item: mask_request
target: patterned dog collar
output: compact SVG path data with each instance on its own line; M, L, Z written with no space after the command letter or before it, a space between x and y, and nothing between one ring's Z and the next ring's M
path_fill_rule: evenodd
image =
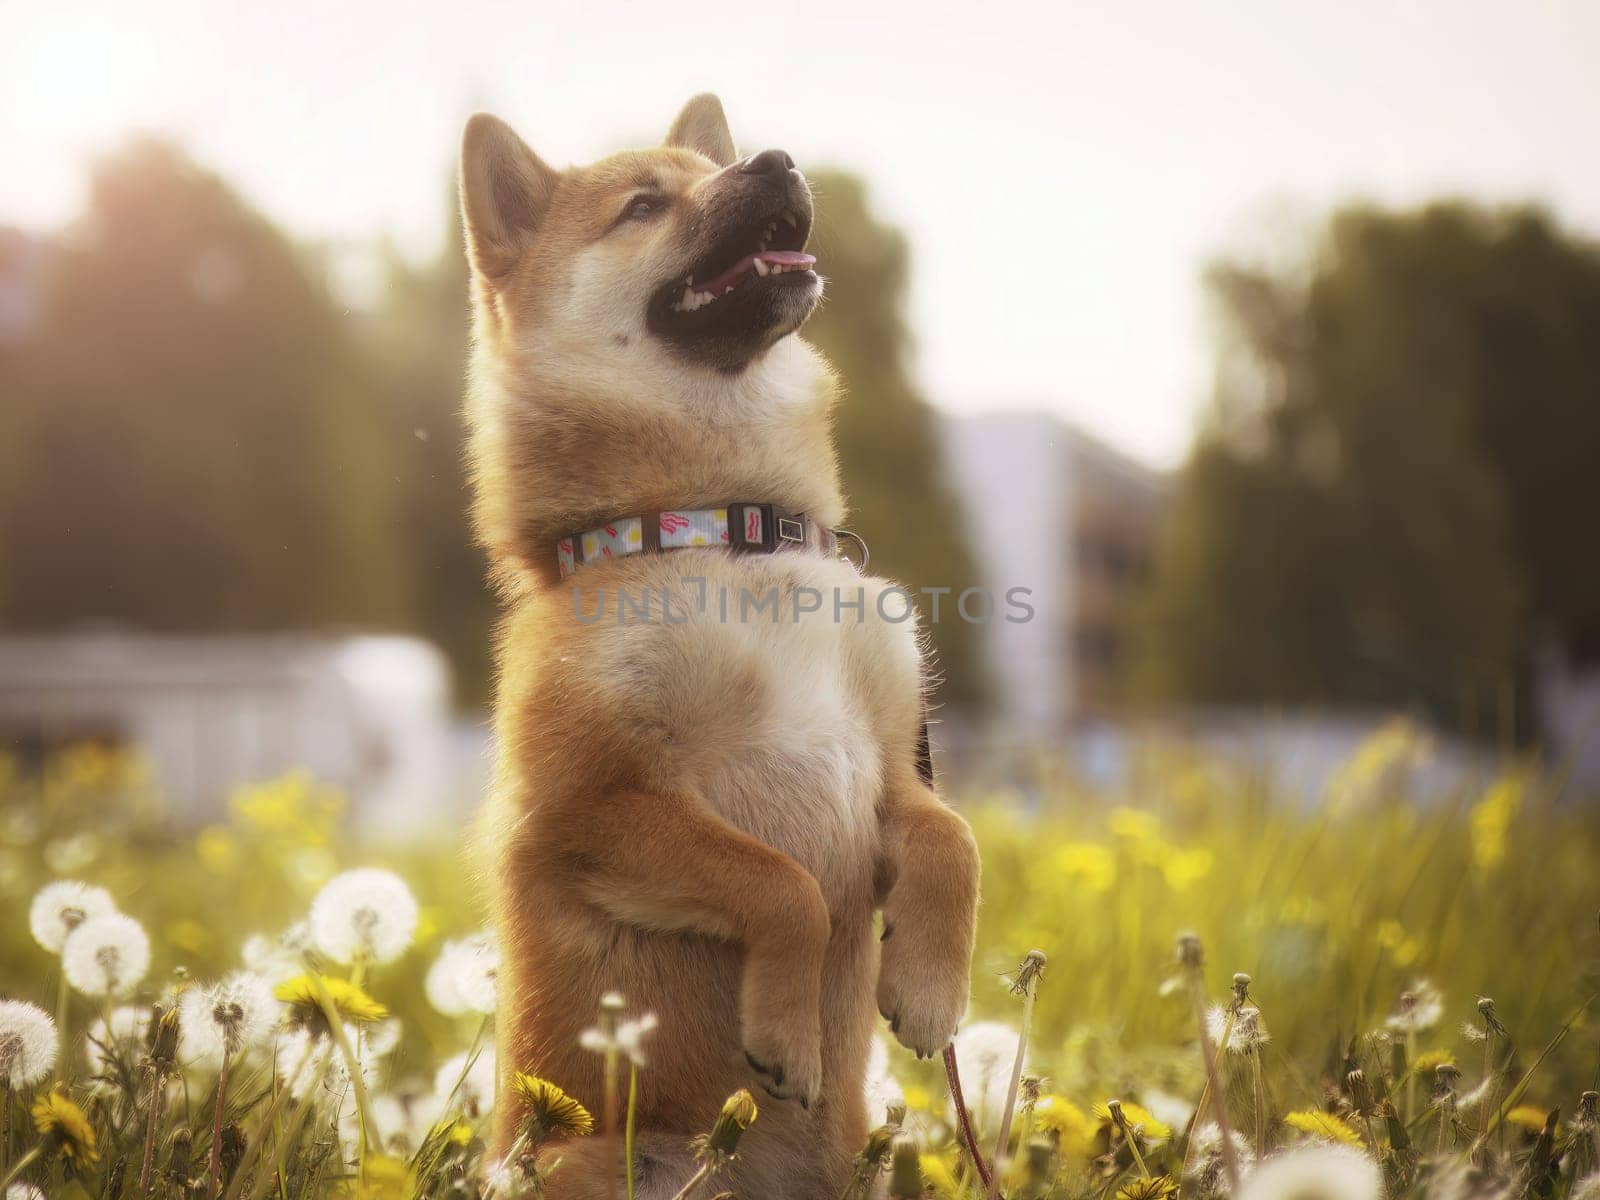
M743 553L772 553L782 549L811 549L832 557L837 551L836 532L818 524L803 512L789 512L767 503L731 503L714 509L660 511L621 518L594 529L559 539L555 548L560 577L566 580L580 566L593 561L656 551L722 546Z

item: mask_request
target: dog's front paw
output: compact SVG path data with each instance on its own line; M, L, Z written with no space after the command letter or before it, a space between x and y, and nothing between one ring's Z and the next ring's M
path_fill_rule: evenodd
M951 1041L967 1006L969 989L969 955L965 946L925 919L901 912L898 920L886 920L877 995L878 1007L899 1042L920 1057L934 1057Z
M820 1029L806 1027L804 1022L790 1018L776 1022L746 1022L743 1035L745 1057L760 1085L770 1095L779 1099L795 1099L808 1110L818 1098L821 1082Z

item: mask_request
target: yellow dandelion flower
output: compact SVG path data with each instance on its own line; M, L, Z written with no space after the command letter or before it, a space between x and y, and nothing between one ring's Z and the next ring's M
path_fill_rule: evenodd
M1548 1117L1548 1112L1531 1105L1517 1105L1507 1112L1504 1119L1508 1122L1536 1134L1543 1131Z
M1107 816L1107 828L1113 835L1133 842L1154 841L1160 837L1160 821L1150 812L1119 806L1111 809Z
M1489 790L1482 800L1471 809L1469 816L1471 848L1474 865L1482 872L1492 872L1505 859L1507 851L1507 835L1521 807L1525 779L1514 773L1502 777Z
M474 1134L470 1125L451 1116L441 1119L433 1125L427 1136L429 1140L441 1140L446 1144L458 1146L466 1146L472 1141Z
M1177 1193L1177 1184L1170 1176L1162 1175L1146 1179L1135 1180L1119 1188L1115 1195L1117 1200L1168 1200Z
M919 1156L918 1162L922 1178L926 1187L931 1188L933 1195L944 1200L958 1200L964 1194L951 1163L943 1156L933 1153L924 1153Z
M387 1018L388 1010L354 983L338 977L320 976L320 982L335 1011L342 1020L360 1023L373 1023ZM325 1025L326 1021L320 1002L316 981L310 974L303 974L280 984L275 990L275 998L291 1007L291 1019L304 1024Z
M519 1072L514 1075L513 1088L527 1106L526 1123L530 1139L541 1140L556 1136L584 1136L593 1132L594 1122L588 1110L556 1084L529 1074Z
M361 1175L357 1178L344 1180L333 1194L341 1199L359 1196L374 1200L408 1200L415 1188L415 1179L407 1161L391 1155L372 1154L363 1161Z
M1421 955L1422 947L1418 940L1407 933L1404 927L1399 921L1390 918L1380 921L1376 931L1376 936L1379 946L1386 950L1395 965L1403 967L1413 965Z
M1130 1129L1137 1128L1140 1135L1145 1141L1162 1141L1171 1137L1172 1131L1170 1127L1153 1116L1149 1111L1134 1103L1123 1101L1121 1105L1123 1116ZM1115 1123L1107 1102L1094 1105L1093 1112L1102 1130L1114 1128Z
M1412 1067L1413 1072L1419 1075L1426 1075L1431 1076L1438 1067L1447 1065L1454 1067L1456 1063L1454 1056L1445 1050L1430 1050L1418 1055Z
M1210 849L1202 847L1186 851L1168 845L1155 861L1166 884L1172 891L1181 893L1210 874L1214 865L1214 854Z
M1058 847L1055 857L1055 864L1058 871L1069 879L1081 882L1088 891L1105 894L1116 883L1116 858L1108 848L1097 843L1069 842Z
M36 1128L52 1152L75 1167L92 1165L99 1159L93 1127L82 1110L61 1091L53 1091L35 1101L30 1111Z
M1097 1125L1082 1108L1067 1098L1051 1094L1041 1098L1035 1109L1034 1118L1036 1126L1042 1131L1056 1136L1058 1146L1062 1153L1076 1159L1086 1160L1093 1157Z
M752 1095L747 1089L740 1089L727 1098L711 1131L705 1139L700 1160L708 1163L725 1161L734 1155L744 1132L758 1117L758 1108Z
M225 827L213 825L201 830L195 841L196 854L204 868L216 874L230 874L238 869L240 860L240 844L234 834Z
M1355 1129L1338 1116L1319 1110L1298 1110L1285 1115L1284 1122L1292 1128L1313 1137L1353 1146L1362 1146L1362 1139Z

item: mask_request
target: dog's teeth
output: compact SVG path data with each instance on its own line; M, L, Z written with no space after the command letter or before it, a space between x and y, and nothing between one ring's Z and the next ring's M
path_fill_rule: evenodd
M759 257L754 260L754 268L759 276L763 276L767 275L770 267Z
M766 251L768 248L768 241L766 238L758 239L758 253Z

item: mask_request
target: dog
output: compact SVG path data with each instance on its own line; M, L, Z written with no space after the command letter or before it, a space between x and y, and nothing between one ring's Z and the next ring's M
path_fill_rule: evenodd
M729 1094L751 1088L761 1109L720 1182L749 1200L835 1200L869 1129L862 1088L876 1011L908 1049L931 1057L949 1042L967 1005L979 867L968 825L938 799L917 769L923 702L920 642L901 595L830 551L844 508L829 423L838 388L822 357L796 335L824 289L806 248L814 210L807 180L780 149L739 158L718 98L702 94L682 108L662 146L554 170L499 119L479 113L465 127L459 180L475 313L467 408L475 527L505 602L497 646L497 767L482 826L493 850L493 913L502 950L497 1038L503 1083L495 1139L504 1154L524 1118L509 1073L546 1077L599 1113L605 1089L603 1059L578 1044L609 990L659 1019L639 1075L634 1186L639 1200L667 1200L696 1170L689 1140L710 1127ZM547 1195L562 1200L615 1195L622 1162L616 1141L594 1136L548 1146ZM743 596L774 602L754 615L737 610Z

